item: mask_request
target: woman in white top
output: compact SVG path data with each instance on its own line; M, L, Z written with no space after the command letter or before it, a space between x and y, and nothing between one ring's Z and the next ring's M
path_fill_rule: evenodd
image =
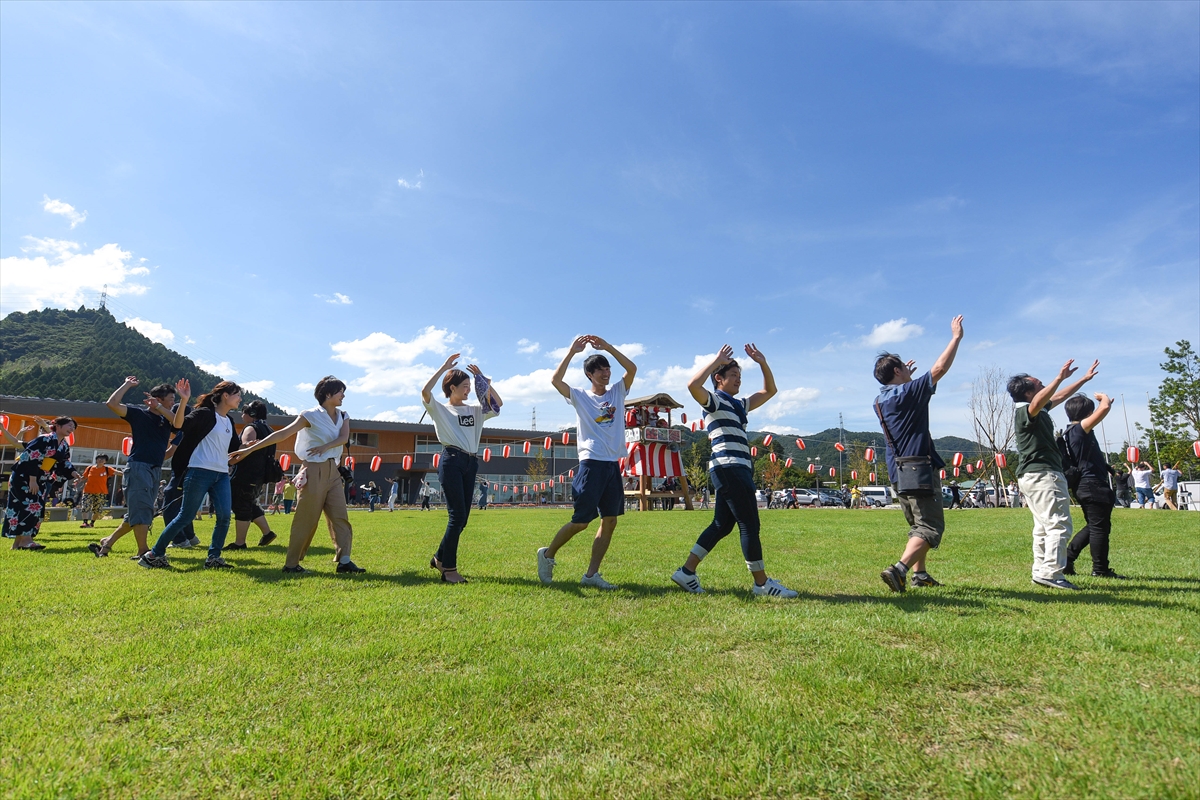
M422 389L422 401L432 420L439 440L444 447L438 469L438 474L450 517L436 556L430 560L430 566L440 572L442 580L449 583L466 583L457 570L457 551L460 536L468 521L478 468L477 454L482 434L483 422L497 415L490 407L499 408L503 403L493 388L489 386L482 405L473 405L466 402L472 387L471 377L465 372L453 368L460 354L450 356ZM443 393L449 399L445 405L433 401L432 389L440 377ZM478 377L483 376L475 364L467 368Z
M310 545L323 512L334 539L338 573L360 573L366 571L353 563L350 558L353 532L348 517L343 481L337 467L339 454L349 438L350 428L348 415L339 409L343 402L346 388L344 383L332 376L327 376L316 384L314 392L318 407L304 411L288 426L230 455L230 463L236 463L255 450L281 442L295 433L295 453L303 466L295 482L301 491L291 526L289 545L283 573L303 574L309 571L299 565Z

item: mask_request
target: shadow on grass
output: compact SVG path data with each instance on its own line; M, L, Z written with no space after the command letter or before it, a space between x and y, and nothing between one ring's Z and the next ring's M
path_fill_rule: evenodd
M474 580L480 583L486 583L544 590L551 590L581 597L595 596L597 593L618 596L632 594L640 596L654 597L672 594L682 595L687 594L673 585L651 585L623 582L619 584L618 589L610 592L603 592L599 590L585 591L585 587L576 582L556 581L548 585L542 584L538 579L520 577L486 576ZM751 597L749 590L723 589L706 589L704 594L716 596L740 596Z

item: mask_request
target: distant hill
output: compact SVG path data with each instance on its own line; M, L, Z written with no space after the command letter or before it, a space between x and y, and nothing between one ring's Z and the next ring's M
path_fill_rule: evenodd
M24 313L13 313L0 320L0 394L70 400L105 401L128 375L136 375L142 383L126 395L126 402L137 403L142 401L141 388L189 378L194 397L208 390L222 379L200 369L193 361L148 338L117 320L107 310L82 308L77 310L49 309ZM271 414L284 414L283 410L266 399L248 392L243 395L244 403L257 398L266 402Z
M789 435L773 434L773 441L779 443L784 454L805 465L809 459L819 459L824 464L837 464L839 455L834 445L839 439L839 429L828 429L817 433L800 437ZM962 452L969 462L984 457L977 443L956 436L946 436L933 440L938 453L948 460L954 453ZM874 447L881 455L885 447L885 440L881 431L857 432L844 430L841 441L847 446L847 452L864 447ZM698 440L708 438L703 431L693 432L683 427L685 449ZM764 438L770 432L764 431L748 431L751 441ZM803 439L806 449L801 453L796 442L797 438Z

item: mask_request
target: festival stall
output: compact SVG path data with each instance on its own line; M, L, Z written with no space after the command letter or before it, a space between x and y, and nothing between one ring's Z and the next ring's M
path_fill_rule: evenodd
M666 393L660 393L655 395L627 400L625 404L626 414L625 432L627 455L622 466L623 475L637 478L637 488L625 490L625 496L638 498L639 510L651 510L655 499L682 499L687 510L694 510L681 455L682 431L671 428L672 410L684 408ZM676 480L679 489L652 490L652 478L671 478Z

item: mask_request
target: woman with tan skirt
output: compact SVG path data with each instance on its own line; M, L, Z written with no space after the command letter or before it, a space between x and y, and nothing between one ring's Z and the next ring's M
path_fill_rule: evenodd
M349 438L349 417L339 409L344 399L346 385L332 376L327 376L317 383L314 394L319 406L303 412L288 426L231 454L230 463L236 463L258 449L284 441L292 434L296 434L295 453L304 465L294 481L301 491L291 526L289 545L283 573L302 574L309 572L300 565L308 550L323 512L334 540L338 573L361 573L366 571L350 560L353 531L348 518L342 478L338 471L339 454Z

